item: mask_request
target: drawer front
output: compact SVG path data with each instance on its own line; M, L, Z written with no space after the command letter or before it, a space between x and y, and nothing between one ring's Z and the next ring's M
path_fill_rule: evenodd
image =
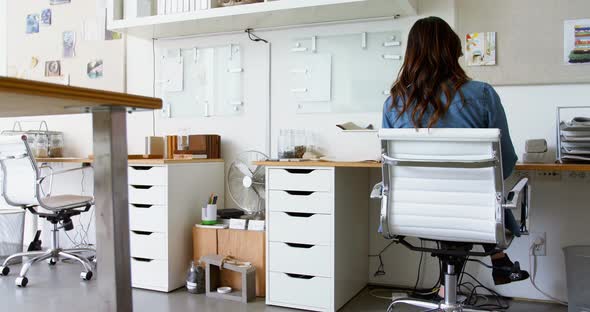
M285 272L308 275L326 277L333 277L331 266L333 259L330 246L311 245L275 242L269 242L269 270L277 272Z
M270 301L274 304L284 303L314 309L329 309L331 305L331 300L333 296L333 280L330 278L307 276L299 276L290 274L275 272L270 272L269 284L270 294Z
M272 190L308 191L327 192L331 192L333 187L333 171L330 169L298 169L300 168L287 169L271 168L268 175L269 187Z
M296 212L329 214L333 213L334 207L334 197L332 193L320 192L290 191L283 191L271 190L269 193L269 197L268 202L270 211Z
M168 288L168 262L164 260L147 259L143 258L131 257L131 267L132 283L134 287L143 287L148 288L152 287L157 288Z
M270 212L270 216L268 221L269 241L279 242L297 243L319 245L330 245L333 240L333 219L331 215L315 214L305 214L281 212Z
M151 186L133 185L129 185L129 203L134 204L144 204L163 205L167 205L167 186Z
M134 231L130 231L130 252L132 257L144 258L160 260L168 260L167 243L167 238L166 234L153 232Z
M128 166L128 180L130 185L167 185L168 180L167 175L167 166Z
M167 206L147 204L130 204L129 206L130 230L145 231L164 233L167 233L168 229L167 214Z

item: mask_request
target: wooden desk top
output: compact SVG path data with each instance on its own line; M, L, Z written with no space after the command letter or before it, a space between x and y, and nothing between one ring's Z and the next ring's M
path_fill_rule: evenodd
M339 168L337 167L358 168L381 168L382 166L380 162L344 162L322 161L308 161L290 162L268 161L255 162L255 164L265 166L290 167L332 167ZM516 164L516 170L523 171L590 171L590 164L565 164L549 163L538 164L526 163L528 164L521 163Z
M162 164L174 164L197 163L213 163L224 162L224 159L137 159L135 158L127 160L129 165L138 164L136 165L143 164L153 165ZM36 158L36 161L42 163L76 163L89 164L93 163L93 158L84 158L64 157L62 158Z
M11 117L45 115L70 114L84 113L85 109L102 106L121 107L145 109L159 109L163 106L161 99L84 88L27 80L5 77L0 77L0 117Z

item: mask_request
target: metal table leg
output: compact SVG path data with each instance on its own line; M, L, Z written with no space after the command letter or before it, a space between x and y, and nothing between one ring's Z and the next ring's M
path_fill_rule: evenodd
M99 304L95 311L112 312L132 312L132 306L129 236L127 161L126 126L126 111L122 108L98 108L92 112L93 118L94 181L94 189L96 209L96 231L98 271L97 277Z

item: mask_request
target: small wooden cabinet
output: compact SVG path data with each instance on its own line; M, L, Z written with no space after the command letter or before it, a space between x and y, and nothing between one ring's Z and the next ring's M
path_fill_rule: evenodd
M266 292L265 237L265 232L259 231L224 229L199 228L193 226L193 258L196 264L202 256L212 255L231 256L239 260L244 261L251 262L256 269L256 297L264 297ZM220 273L221 284L225 286L229 286L235 289L241 289L241 278L239 273L223 269Z
M201 208L207 201L211 193L217 193L222 200L224 196L224 161L212 161L176 163L172 161L159 163L152 161L144 163L132 162L128 169L129 192L130 246L132 281L132 287L168 292L181 287L185 284L187 270L191 260L191 228L200 221ZM223 201L218 204L223 208Z

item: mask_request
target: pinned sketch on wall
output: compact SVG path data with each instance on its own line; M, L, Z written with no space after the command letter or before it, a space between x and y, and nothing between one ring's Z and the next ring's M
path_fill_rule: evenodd
M76 36L74 31L64 31L62 35L63 55L64 58L68 58L76 56L75 55L75 50Z
M101 78L103 75L103 61L101 60L92 60L94 61L90 61L87 65L87 74L90 79L94 79Z
M26 18L26 33L29 34L38 33L39 31L39 14L28 14Z
M70 0L50 0L50 4L52 5L67 4L68 4L72 1Z
M564 64L590 64L590 19L579 19L577 20L568 20L564 21Z
M41 14L41 24L44 25L48 26L52 24L52 13L51 9L44 9Z
M489 66L496 65L496 32L477 32L473 33L466 34L465 50L466 49L465 57L468 66Z
M59 61L47 61L45 64L45 76L48 77L56 77L61 76L61 62Z

